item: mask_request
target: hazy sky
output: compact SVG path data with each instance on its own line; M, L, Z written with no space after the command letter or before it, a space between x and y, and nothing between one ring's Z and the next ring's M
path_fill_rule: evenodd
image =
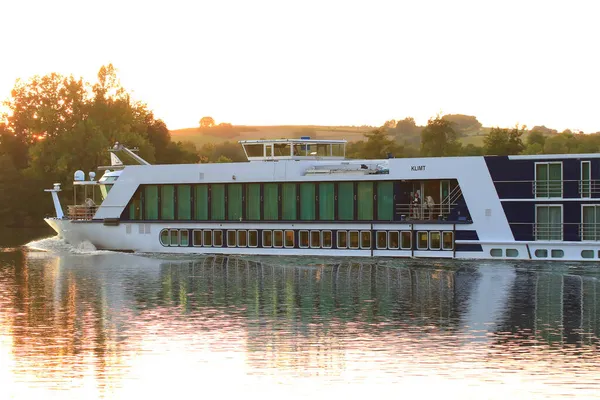
M124 87L149 106L172 129L196 126L201 116L210 115L217 121L238 124L268 124L379 125L388 120L412 116L421 124L438 112L476 115L485 126L544 125L561 130L600 131L600 32L598 26L600 1L459 0L365 1L294 0L134 1L0 0L0 98L7 98L16 78L55 72L71 74L92 80L102 64L114 63Z

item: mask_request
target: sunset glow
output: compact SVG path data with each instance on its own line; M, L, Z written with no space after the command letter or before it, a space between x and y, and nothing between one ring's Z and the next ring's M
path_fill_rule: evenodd
M472 0L442 1L239 1L229 0L190 2L177 0L166 2L108 0L100 4L69 0L45 1L27 0L3 3L0 30L4 57L0 69L0 99L7 99L16 79L56 72L92 79L102 64L114 63L124 87L145 103L172 129L196 126L201 116L210 115L218 122L248 125L303 124L336 125L380 125L387 120L413 116L420 125L439 112L475 115L484 126L544 125L559 130L600 131L597 115L600 80L597 73L596 30L597 3L590 1L518 1L484 2Z

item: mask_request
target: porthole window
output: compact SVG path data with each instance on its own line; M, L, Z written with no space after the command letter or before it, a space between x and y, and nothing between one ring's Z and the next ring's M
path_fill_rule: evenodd
M348 247L348 236L346 231L337 231L337 248L340 249L344 249Z
M300 232L299 230L299 247L302 248L308 248L309 246L309 231L305 230L301 230Z
M313 230L315 231L310 231L310 247L313 248L320 248L320 244L321 240L320 235L320 231L319 231Z
M202 246L202 238L203 234L201 230L193 230L192 238L193 240L193 246Z
M332 232L330 231L323 231L322 234L322 247L325 248L331 248L332 246Z
M552 249L551 252L551 257L554 258L563 258L564 256L564 251L561 249Z
M535 253L535 257L540 258L547 258L548 256L548 251L545 249L536 249L534 255Z
M293 248L295 245L294 235L294 231L292 230L286 230L284 240L285 240L284 244L286 248Z
M274 230L273 233L274 241L273 239L274 245L274 247L278 248L282 248L283 246L283 231L281 230Z
M490 250L490 255L493 257L502 257L503 253L502 249L495 248Z
M251 230L249 231L248 232L248 247L257 247L258 245L258 231L256 230Z
M399 232L397 231L392 231L388 232L388 248L391 249L398 249L399 247Z
M163 246L169 246L170 242L169 241L169 231L166 229L165 229L160 232L160 241Z
M506 249L506 256L509 257L518 257L519 255L519 253L517 249Z
M383 231L377 231L376 234L376 248L379 249L386 249L387 247L387 232Z
M350 231L349 234L349 248L352 249L358 249L359 247L359 232L357 231Z
M428 233L424 231L421 231L417 232L417 249L422 250L427 250L428 248Z
M264 230L262 233L263 239L263 247L265 248L272 247L273 243L273 236L272 231L268 230Z
M585 259L589 259L594 258L594 251L592 250L582 250L581 253L581 257Z
M360 240L360 247L363 249L371 249L371 231L361 231Z
M204 230L203 233L203 246L206 247L211 247L213 244L213 232L210 230Z
M429 232L429 248L432 250L440 250L441 246L441 236L439 231L431 231L433 232Z

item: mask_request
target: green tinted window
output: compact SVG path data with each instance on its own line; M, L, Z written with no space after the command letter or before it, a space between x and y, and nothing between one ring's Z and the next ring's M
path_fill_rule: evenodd
M296 187L296 183L284 183L282 186L282 219L287 220L297 220L297 206Z
M264 220L278 220L278 203L279 199L278 188L278 184L273 183L269 183L264 185Z
M338 193L337 197L338 211L338 220L354 220L354 182L339 182L338 185Z
M211 220L225 220L225 184L211 184Z
M300 183L300 220L315 220L315 183Z
M334 183L319 183L319 197L318 201L319 205L319 220L334 220L334 211L335 207L334 196Z
M161 219L166 220L173 220L175 217L175 193L174 186L170 185L162 185L161 188Z
M377 182L377 219L380 220L390 221L393 220L394 207L393 202L393 182Z
M191 189L190 185L178 185L177 188L177 220L187 220L191 219Z
M228 195L227 199L228 209L228 220L240 220L242 217L242 184L228 184Z
M139 188L135 193L130 202L129 211L129 219L134 220L141 220L142 218L141 207L141 191Z
M357 200L358 208L357 206L359 220L373 220L373 182L359 182L357 186Z
M201 185L195 186L195 193L194 200L195 210L194 218L197 220L208 220L208 185Z
M260 184L248 184L246 187L246 220L260 220Z
M145 187L144 200L144 218L148 220L158 220L158 186L154 185L148 185Z

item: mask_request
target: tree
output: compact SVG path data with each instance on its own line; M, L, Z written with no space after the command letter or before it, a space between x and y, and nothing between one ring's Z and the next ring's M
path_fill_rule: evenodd
M206 117L202 117L199 122L200 128L210 128L214 126L215 124L215 122L213 118L209 116L204 116Z
M442 119L439 115L434 118L430 118L426 127L421 132L421 156L428 157L452 156L460 154L461 145L457 140L457 135L452 127L452 122Z
M484 139L484 153L490 155L511 155L520 154L525 148L521 138L524 132L525 127L520 128L516 126L512 130L502 129L498 127L492 129L488 135Z
M349 158L382 159L388 158L388 155L399 157L403 156L404 148L396 143L396 141L391 138L384 129L376 129L363 135L367 141L361 141L353 143L347 148L347 154Z
M468 136L479 135L482 125L475 116L464 115L460 114L449 114L444 116L441 118L452 123L452 126L458 136Z

